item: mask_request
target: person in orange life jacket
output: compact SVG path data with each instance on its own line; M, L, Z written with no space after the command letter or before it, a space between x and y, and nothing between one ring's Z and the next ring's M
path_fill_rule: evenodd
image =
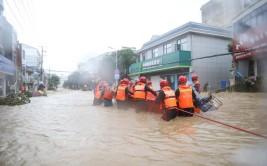
M116 98L117 108L120 109L124 109L124 110L128 109L129 105L128 107L128 95L129 93L132 94L129 90L128 88L129 80L126 78L124 78L124 79L120 81L120 84L117 89L116 94Z
M106 83L105 81L101 81L95 89L95 97L93 105L100 105L104 100L104 92L106 84Z
M101 81L99 80L94 89L94 96L93 105L100 105L101 104L100 100L101 94L100 87Z
M157 104L155 104L155 101L154 103L156 97L150 92L148 91L146 94L146 100L148 111L148 112L152 112L152 111L156 112L156 109L159 108ZM152 89L154 91L155 91L154 87L152 85L152 81L148 81L147 84L151 90Z
M130 93L128 93L128 102L129 106L132 106L130 107L134 106L133 93L134 82L133 81L129 81L129 85L128 88Z
M146 77L142 76L134 87L133 89L134 89L133 97L135 102L135 111L138 112L142 111L146 111L148 110L146 102L146 96L147 92L151 92L154 96L157 96L156 92L151 89L147 84L146 86Z
M178 108L179 108L188 112L193 113L194 113L194 106L193 102L196 98L196 95L194 91L191 86L187 85L187 77L185 76L181 76L178 78L179 84L179 85L175 93L176 98L178 102ZM193 115L183 112L178 110L178 116L193 116Z
M160 104L161 107L163 111L163 116L162 118L166 121L168 121L175 118L177 115L177 104L175 96L175 91L171 89L169 85L167 80L161 80L160 83L161 90L159 92L155 100L156 103Z
M113 93L114 93L111 86L112 84L111 83L107 83L106 87L105 85L104 96L103 95L104 99L104 107L114 106L113 105L112 101L113 97Z

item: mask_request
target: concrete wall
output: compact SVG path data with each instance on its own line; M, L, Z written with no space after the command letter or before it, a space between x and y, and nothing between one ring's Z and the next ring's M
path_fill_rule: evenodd
M221 56L219 57L209 58L198 60L193 60L192 63L192 69L193 73L195 73L199 75L199 80L201 84L201 90L206 82L209 82L212 90L220 88L220 84L222 80L228 80L229 72L229 71L232 67L232 57L229 53L229 55ZM227 45L231 39L227 39L197 34L191 34L191 41L192 39L191 48L191 59L209 56L219 54L227 53Z

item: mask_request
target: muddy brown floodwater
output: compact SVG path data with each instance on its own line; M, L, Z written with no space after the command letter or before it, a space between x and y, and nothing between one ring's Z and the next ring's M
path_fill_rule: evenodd
M102 165L116 166L125 165L143 165L164 166L179 165L190 166L201 165L205 166L224 165L228 166L237 165L250 165L265 166L267 162L267 140L262 138L196 117L188 118L179 117L169 122L162 121L160 114L142 112L137 114L132 108L128 110L117 110L115 106L108 108L101 106L92 106L93 96L92 91L73 91L60 89L56 92L49 92L48 97L33 97L30 104L18 106L0 106L0 165L6 166L28 165L32 166L41 165L69 165L73 166ZM223 106L218 110L205 113L204 116L240 127L260 134L267 135L267 108L267 95L262 93L219 93L214 95L223 102Z

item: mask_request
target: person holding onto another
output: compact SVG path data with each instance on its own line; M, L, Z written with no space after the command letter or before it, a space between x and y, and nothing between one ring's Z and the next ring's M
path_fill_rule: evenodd
M191 86L187 85L187 77L185 76L181 76L178 78L179 84L179 85L175 93L176 98L178 103L178 108L182 109L183 110L187 112L184 112L180 110L178 110L178 116L186 116L191 117L194 112L194 107L193 100L197 99L196 98L196 95L194 91ZM185 113L188 112L190 113Z
M159 91L158 95L155 100L155 102L159 104L163 111L163 116L162 118L167 121L168 121L175 118L177 115L177 104L175 96L175 94L174 90L172 90L167 81L168 80L161 80L160 83L161 90Z
M134 89L133 97L135 102L135 111L138 112L142 111L146 111L148 110L146 100L146 96L147 92L151 92L154 96L157 96L157 93L150 88L148 87L150 86L146 85L146 77L142 76L134 87L133 89Z

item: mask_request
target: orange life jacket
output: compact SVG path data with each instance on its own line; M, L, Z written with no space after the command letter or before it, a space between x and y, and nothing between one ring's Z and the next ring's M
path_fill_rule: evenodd
M147 84L140 82L139 83L138 82L136 86L135 84L134 91L134 95L133 96L135 100L141 100L139 99L144 100L146 99L145 85Z
M125 101L126 99L125 88L126 90L127 86L128 85L122 84L120 86L119 84L116 95L116 100Z
M154 101L156 97L151 93L152 92L147 91L146 98L146 100ZM148 85L150 88L151 89L154 91L154 87L152 85Z
M183 85L178 87L180 91L180 94L177 100L178 100L179 104L179 107L182 108L190 108L194 107L193 103L192 88L188 85Z
M100 99L101 95L100 87L98 85L95 89L95 97L96 99Z
M104 98L105 99L107 99L112 100L113 96L112 92L110 91L111 87L110 85L109 85L105 87Z
M173 90L168 86L166 86L162 88L162 92L163 91L165 95L164 104L166 109L170 109L177 108L176 97L175 99L175 94L174 90Z

